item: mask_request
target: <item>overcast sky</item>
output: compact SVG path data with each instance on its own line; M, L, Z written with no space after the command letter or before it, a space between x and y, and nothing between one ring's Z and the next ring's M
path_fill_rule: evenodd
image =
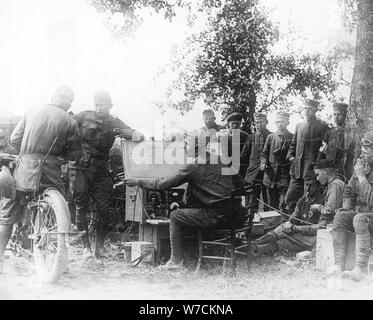
M0 33L2 48L0 52L1 87L0 113L21 114L29 107L49 101L54 88L62 84L70 85L76 94L72 109L75 112L93 108L93 95L96 90L106 90L111 93L114 105L112 113L118 116L125 122L136 129L152 131L156 122L164 119L168 124L171 120L181 127L191 129L198 128L203 125L201 113L205 106L201 105L182 118L175 112L168 112L163 119L156 106L151 103L163 95L166 83L154 83L154 77L159 68L169 60L171 45L182 41L185 37L187 29L182 18L176 19L172 25L158 16L149 17L138 31L135 38L129 40L125 43L115 42L101 15L84 0L2 0L0 4ZM290 16L307 36L309 48L322 45L329 37L349 37L342 28L337 0L261 0L265 5L276 8L272 16L284 24Z

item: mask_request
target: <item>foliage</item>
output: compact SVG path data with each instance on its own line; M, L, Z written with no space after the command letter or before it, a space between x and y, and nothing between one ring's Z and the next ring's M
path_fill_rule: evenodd
M357 21L357 0L339 0L340 6L341 6L343 10L342 12L344 20L345 27L351 31L355 28Z
M163 14L164 18L170 20L175 16L175 8L183 6L183 1L181 0L170 1L164 0L88 0L99 12L106 13L110 23L113 15L118 14L121 18L121 24L111 23L110 24L113 31L118 37L133 35L143 20L141 12L145 7L158 14Z
M311 54L305 54L292 48L290 44L284 53L278 52L273 48L279 41L279 34L277 26L270 21L266 12L260 8L257 0L226 0L222 5L212 10L208 6L203 9L209 16L206 28L198 34L191 36L183 47L175 51L173 64L170 68L178 75L167 94L167 101L158 104L177 109L182 112L190 110L198 99L202 98L204 102L216 110L221 110L224 116L233 112L241 112L244 116L246 132L251 130L250 126L254 112L265 112L276 109L289 109L293 98L298 95L312 95L317 98L323 96L332 97L338 85L335 76L339 63L347 52L340 50L333 50L326 54L317 53Z

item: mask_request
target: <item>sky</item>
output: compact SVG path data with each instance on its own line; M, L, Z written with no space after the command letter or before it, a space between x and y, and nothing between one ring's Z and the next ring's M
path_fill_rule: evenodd
M74 89L75 97L71 110L77 112L93 108L93 93L98 90L106 90L111 94L114 106L111 112L131 126L151 136L162 119L166 124L187 129L195 129L203 126L201 113L207 106L200 104L183 118L175 111L168 112L162 117L153 102L162 98L167 85L156 81L155 77L160 67L169 61L172 46L183 41L188 33L184 18L180 17L171 24L158 15L148 16L133 38L124 42L116 41L105 24L104 16L100 14L84 0L0 0L0 38L2 44L0 54L0 94L0 114L22 115L26 109L36 105L49 102L54 89L60 85L69 85ZM264 5L273 9L272 13L273 19L279 21L282 32L286 31L286 21L290 18L306 36L304 50L311 50L324 44L332 38L351 37L343 29L339 13L338 0L261 0ZM270 116L270 129L275 127ZM292 124L298 119L293 118ZM221 120L219 113L216 117Z

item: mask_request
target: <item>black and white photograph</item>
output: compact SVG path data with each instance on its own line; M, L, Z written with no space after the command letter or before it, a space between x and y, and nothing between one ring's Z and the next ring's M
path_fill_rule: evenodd
M245 314L235 302L265 300L373 300L373 88L373 0L0 0L0 300L118 300L135 302L124 306L140 319L219 315L239 319Z

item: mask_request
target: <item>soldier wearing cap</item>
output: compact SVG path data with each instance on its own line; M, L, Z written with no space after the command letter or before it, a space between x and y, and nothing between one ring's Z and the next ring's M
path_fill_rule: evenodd
M351 177L353 173L353 167L360 154L360 142L357 134L352 133L347 135L345 131L345 123L348 105L344 103L335 102L333 105L334 113L334 120L337 126L326 132L324 139L325 144L319 156L320 159L324 158L333 162L335 167L342 176L348 181Z
M0 211L0 273L2 257L13 228L13 224L21 222L23 218L23 204L21 200L25 192L40 192L50 187L56 188L65 196L65 186L61 176L61 165L68 160L75 160L81 157L82 151L78 128L74 120L67 112L74 98L73 90L66 86L58 87L52 96L51 103L29 109L17 124L9 138L9 142L20 157L14 172L14 180L4 168L1 173L2 177L7 176L7 186L12 182L15 189L8 196L1 187L0 192L2 197ZM40 184L36 183L39 176L32 164L44 160L40 175Z
M336 276L340 276L342 271L343 277L358 281L362 280L367 275L367 266L371 251L371 238L372 240L371 230L373 230L373 130L366 133L361 141L361 158L358 159L354 167L354 172L345 189L343 196L343 203L342 207L336 215L333 224L333 241L335 265L328 271ZM356 245L355 249L356 255L356 263L353 271L344 271L345 267L347 253L349 233L354 232L356 236Z
M310 99L306 99L304 103L304 109L303 113L306 121L297 124L296 126L294 135L288 151L287 158L291 163L290 171L291 181L286 196L286 204L287 210L290 214L295 208L296 202L303 194L305 185L316 178L312 169L312 164L317 158L322 141L328 129L326 123L316 118L316 114L319 105L319 101Z
M69 177L70 181L70 187L76 208L76 213L77 227L79 231L86 231L86 234L82 237L83 245L83 255L87 258L92 256L88 235L88 223L87 216L91 210L97 210L98 222L97 221L96 257L105 256L104 239L107 230L110 217L110 200L113 187L113 182L108 170L109 162L109 152L114 142L116 136L120 136L126 139L131 139L139 141L144 137L108 112L113 106L110 94L105 91L100 91L95 93L94 97L95 111L91 110L81 112L75 116L77 122L79 126L80 134L82 139L83 155L80 160L70 163ZM90 209L90 200L94 202Z
M237 152L237 160L241 159L239 158L245 143L250 135L240 129L241 127L243 116L241 113L234 113L226 118L228 128L227 133L228 137L227 150L227 156L232 159L232 152ZM222 133L220 139L221 145L223 149L223 152L225 152L225 146ZM244 170L239 170L244 179ZM224 131L222 130L219 132L221 133Z
M305 194L301 197L297 203L296 208L289 220L282 224L272 231L269 232L257 240L253 242L253 249L254 253L262 253L270 251L276 251L280 249L285 249L298 252L305 250L312 250L316 243L317 230L325 227L333 222L333 218L337 209L342 205L342 196L345 184L338 176L331 162L324 159L317 161L314 165L314 169L317 181L313 180L307 187ZM327 191L323 193L320 185L327 185Z
M240 163L241 163L242 170L245 170L245 181L252 186L254 191L250 197L251 208L250 209L252 214L258 211L260 194L261 195L264 203L268 203L268 199L267 190L263 183L264 172L260 170L261 155L265 143L268 136L271 132L266 128L268 121L265 114L260 113L255 115L255 122L256 132L250 135L249 136L242 150ZM270 210L265 205L264 210Z
M286 192L290 181L289 168L290 170L290 162L286 158L289 147L293 137L293 134L288 131L287 127L289 123L290 113L279 111L281 112L277 112L275 122L278 128L277 132L268 135L261 156L261 168L264 172L263 184L268 188L269 202L270 206L280 210L284 212L286 208L285 199ZM287 220L285 216L282 219Z

